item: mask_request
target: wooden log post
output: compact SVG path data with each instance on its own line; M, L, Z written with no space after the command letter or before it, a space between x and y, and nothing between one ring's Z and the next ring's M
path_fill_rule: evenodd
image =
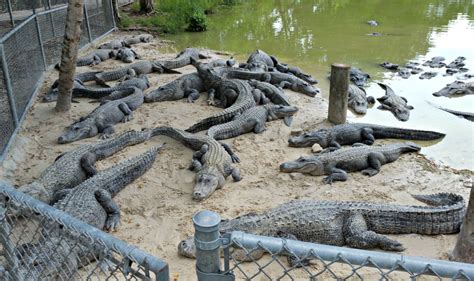
M470 194L467 209L461 229L459 234L458 239L453 252L450 259L455 261L469 263L474 263L474 189L473 191L474 185L471 179L470 184L465 183L466 187L470 188Z
M342 124L346 122L348 102L348 97L349 75L350 66L343 64L334 63L331 67L330 86L329 104L328 113L328 121L334 124Z

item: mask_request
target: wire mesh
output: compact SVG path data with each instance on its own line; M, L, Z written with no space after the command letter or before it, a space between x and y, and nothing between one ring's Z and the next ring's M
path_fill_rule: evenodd
M0 259L4 280L140 280L168 280L167 264L129 245L71 217L64 213L13 189L0 184L1 203L0 208L0 244L2 248Z
M362 262L352 264L343 252L352 250L346 248L333 259L322 258L316 243L313 247L309 247L304 255L297 255L289 242L293 240L277 238L279 243L268 243L268 241L259 241L252 247L245 247L238 238L233 238L225 248L229 249L223 253L226 266L224 274L233 273L238 280L325 280L443 280L447 277L452 279L473 280L474 276L470 276L464 271L466 264L452 263L454 275L448 276L434 265L427 262L422 269L416 272L411 271L404 260L400 259L387 269L385 262L369 255L362 257ZM278 251L274 249L275 244L283 245Z
M12 114L10 109L10 105L8 99L4 77L2 61L0 59L0 156L6 148L9 138L13 134L14 130L14 123Z

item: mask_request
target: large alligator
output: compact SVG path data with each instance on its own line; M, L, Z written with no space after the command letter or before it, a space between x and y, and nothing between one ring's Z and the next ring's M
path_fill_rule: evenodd
M433 92L433 96L437 96L438 97L442 96L449 97L454 97L466 95L470 95L474 94L474 82L468 82L466 83L462 81L457 80L438 91L434 93Z
M292 121L292 117L298 110L298 108L294 106L288 106L269 104L264 105L251 108L245 111L240 115L236 116L232 121L214 126L207 131L207 135L217 140L225 139L234 137L253 131L258 134L263 132L265 129L266 122L279 119L284 119L284 123L288 126L290 126Z
M391 251L402 251L406 248L399 242L382 234L410 234L433 235L458 233L465 213L465 202L462 196L450 193L439 193L430 195L411 195L416 199L431 206L400 205L381 203L350 201L333 201L297 200L284 203L275 208L259 214L251 213L232 219L222 221L219 229L222 234L234 231L240 231L257 235L288 238L308 242L367 249L374 248ZM191 258L195 258L195 248L194 237L179 242L178 251L180 255ZM251 258L254 260L259 258L264 254L264 250L252 251ZM234 252L233 257L246 256L247 255L239 255Z
M165 60L157 60L156 62L166 68L170 69L174 69L183 67L192 64L191 59L195 60L196 61L200 59L206 59L210 57L202 53L199 49L193 48L186 48L177 55L175 59Z
M120 210L118 205L111 199L124 188L142 175L151 168L162 146L157 146L138 156L123 161L107 169L88 179L79 185L66 191L60 200L54 204L54 207L98 229L114 229L120 224ZM17 273L20 277L27 276L26 280L57 280L65 276L60 276L65 270L75 272L79 267L83 267L91 261L89 254L97 257L101 253L96 253L97 249L89 243L77 239L82 238L72 232L62 231L60 223L48 222L42 226L41 237L37 243L20 245L16 250L25 253L25 255L18 255L18 261L19 269Z
M99 64L99 63L112 58L115 58L117 54L117 51L112 49L97 49L99 50L95 50L91 53L85 56L81 57L78 58L76 64L78 66L93 66Z
M379 82L378 84L381 88L385 90L385 95L377 99L381 104L377 109L383 110L387 110L391 112L398 120L403 121L408 121L410 114L410 110L414 109L413 106L407 105L407 99L403 97L396 95L392 89L388 86Z
M367 96L366 92L364 89L357 86L353 84L349 84L348 93L348 107L358 114L366 114L368 108L368 104L373 104L375 103L375 99L371 96Z
M347 172L353 172L362 170L362 174L369 176L373 176L379 173L381 166L385 164L390 163L398 159L402 153L415 152L420 150L420 147L413 143L398 143L379 146L360 145L348 148L342 148L332 152L328 152L307 156L303 156L293 161L286 162L280 165L280 171L289 173L298 172L316 176L329 175L323 180L330 184L334 181L347 181Z
M148 34L142 34L140 35L130 36L126 37L123 39L115 39L109 42L103 44L99 46L99 49L118 49L124 47L131 47L131 45L143 42L146 43L150 42L153 38L153 36Z
M128 89L112 94L107 97L113 100L108 100L95 109L85 117L69 126L64 134L58 138L58 143L62 144L69 143L82 139L93 137L102 132L102 137L106 138L115 132L114 125L120 122L126 122L132 119L133 115L132 116L133 111L143 104L144 96L143 91L137 88L128 88Z
M212 68L205 64L193 60L193 65L197 68L199 76L203 79L204 84L209 93L209 99L212 101L217 93L220 97L221 103L225 104L227 99L231 97L236 97L235 102L229 107L220 112L202 120L188 128L186 131L194 133L200 131L205 130L215 125L228 122L234 118L234 116L238 115L250 108L256 106L252 89L246 81L235 79L229 79L221 78Z
M150 85L147 76L145 74L132 78L128 79L113 87L103 88L90 88L75 80L73 89L72 94L72 98L81 98L100 99L105 97L117 91L123 91L133 87L135 87L143 91L147 89ZM43 102L51 102L56 101L59 93L59 89L55 88L50 91L43 96ZM74 99L73 102L77 102Z
M83 82L94 81L97 74L101 72L102 71L97 71L95 72L88 72L76 74L74 78L74 83L72 92L74 96L74 94L75 90L84 86ZM50 88L48 92L42 97L42 102L51 102L57 100L57 94L59 90L58 88L59 86L59 79L57 79Z
M284 92L284 91L281 87L273 85L269 83L256 80L249 80L248 83L253 87L261 91L264 97L269 99L272 103L282 105L289 106L290 102L288 97Z
M133 50L129 48L120 48L117 52L115 58L122 61L123 62L127 63L131 63L136 59L141 59L141 56L138 54Z
M355 84L360 87L364 87L367 82L367 80L371 78L369 74L363 72L359 69L354 67L351 67L350 70L350 80Z
M193 156L191 169L196 171L196 181L193 193L193 199L198 200L202 200L212 195L215 190L223 187L228 176L231 175L234 181L240 181L241 177L238 169L232 166L232 162L239 162L238 158L227 144L219 142L205 135L195 134L190 133L177 129L169 127L158 127L153 130L152 136L163 135L172 138L182 143L186 146L196 151Z
M358 123L351 124L341 124L325 129L320 129L304 133L298 136L291 137L288 141L290 146L295 147L310 147L316 143L325 148L339 148L343 145L351 145L357 143L363 143L368 145L372 145L376 139L391 138L411 140L435 140L444 137L445 134L432 131L417 130L411 129L390 127L372 124Z
M54 202L54 194L66 189L72 188L78 185L88 178L96 174L95 162L106 158L129 146L137 144L148 140L151 135L149 131L127 131L113 138L99 141L89 144L82 145L71 151L61 154L52 165L45 169L41 174L34 182L22 186L17 189L31 196L49 204Z
M190 102L192 102L198 99L200 95L205 89L204 84L198 73L190 73L182 76L152 91L145 96L145 102L149 103L152 102L170 101L179 100L185 98Z

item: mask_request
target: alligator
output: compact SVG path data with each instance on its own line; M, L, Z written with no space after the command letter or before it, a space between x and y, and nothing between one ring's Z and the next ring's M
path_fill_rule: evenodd
M325 129L320 129L304 133L298 136L291 137L288 142L290 147L310 147L317 142L322 148L339 148L343 145L351 145L357 143L363 143L367 145L372 145L376 139L391 138L411 140L434 140L442 138L446 135L445 134L437 132L402 128L390 127L372 124L358 123L351 124L341 124Z
M72 94L72 98L76 98L83 97L81 98L99 99L103 98L109 95L114 92L126 90L130 88L135 87L141 89L142 91L146 89L150 86L148 79L146 75L139 75L139 77L131 78L122 82L116 86L107 88L91 88L87 87L75 79ZM55 88L45 94L43 98L43 102L51 102L56 101L59 93L59 89ZM74 102L78 101L72 100Z
M207 63L210 67L232 67L234 66L236 62L234 58L233 57L229 57L231 58L227 60L225 59L218 59L211 61Z
M145 96L145 103L166 101L170 101L179 100L185 98L190 102L193 102L199 98L201 92L205 90L203 82L198 73L190 73L182 76L176 79L169 83L159 87L159 88L152 91Z
M112 40L99 46L98 49L118 49L124 47L131 47L131 46L126 44L123 40L117 39L113 39L115 40Z
M188 65L192 64L191 59L193 59L196 61L199 59L206 59L210 58L210 57L200 52L200 50L195 48L186 48L177 55L175 59L167 60L157 60L156 63L157 63L165 68L170 69L180 68Z
M474 113L468 112L459 111L453 110L446 108L440 107L434 104L430 103L431 104L435 107L439 109L447 112L452 114L470 121L473 121L474 123Z
M372 176L378 174L382 165L393 162L398 159L402 153L415 152L422 148L413 143L397 143L390 144L378 146L371 146L360 144L356 146L347 148L342 148L335 151L326 152L308 156L303 156L293 161L285 162L280 165L280 171L288 173L298 172L317 176L328 175L323 182L330 184L334 181L347 181L347 172L362 171L363 175Z
M52 206L96 228L109 230L116 229L120 222L120 207L111 199L128 185L138 178L151 168L162 146L156 146L141 155L125 160L101 172L63 193L61 199ZM42 226L41 237L36 244L23 244L16 248L17 254L23 251L24 255L18 254L18 269L17 274L21 276L28 276L27 280L57 280L61 278L60 274L67 270L74 272L79 268L84 266L90 262L90 255L99 256L98 249L89 243L79 241L80 237L74 233L61 230L61 224L48 222Z
M308 242L367 249L374 248L390 251L404 251L404 246L399 242L382 234L408 234L433 235L458 233L460 229L466 209L465 202L462 196L450 193L439 193L428 195L411 195L417 200L430 206L402 205L356 201L337 201L295 200L284 203L272 209L262 213L250 213L228 220L222 220L219 229L221 235L235 231L240 231L256 235L262 235L281 238L286 238ZM194 237L181 241L178 247L178 253L184 257L195 258L195 248ZM240 250L231 250L239 252L233 252L232 256L246 261L257 260L264 254L264 250L253 251L248 255L238 255Z
M364 87L367 82L367 80L371 78L369 74L363 72L359 69L354 67L351 67L350 70L350 80L355 84L360 87Z
M269 104L254 107L247 110L240 115L236 116L232 121L214 126L207 131L207 135L217 140L231 138L253 131L258 134L263 132L265 129L265 122L280 119L284 119L284 123L289 127L291 124L293 116L298 110L298 108L294 106L288 106Z
M467 95L474 94L474 82L470 82L466 83L462 81L456 80L456 81L450 84L438 91L432 94L434 96L441 97L439 96L451 97Z
M193 199L198 200L203 200L211 196L214 191L223 187L228 176L231 175L234 181L241 181L240 171L236 168L232 166L232 162L240 162L239 158L235 155L227 144L218 142L212 138L205 135L188 133L182 130L169 127L157 127L152 130L152 136L163 135L174 139L182 143L195 151L190 169L196 171L196 182L193 193Z
M459 69L465 66L464 60L465 62L466 58L462 56L460 56L446 66L446 68L457 69Z
M297 67L288 66L287 64L279 63L275 66L278 71L286 73L290 73L299 78L311 84L318 84L318 81L309 74L307 74L301 71L301 69Z
M143 43L148 43L152 41L154 37L150 34L142 34L138 35L130 36L124 38L123 40L124 44L129 46L134 44Z
M236 97L235 102L229 107L220 112L202 120L188 128L186 131L193 133L207 129L215 125L228 122L229 121L246 110L255 106L256 104L251 86L245 81L234 79L228 79L222 78L216 73L212 67L192 59L192 62L198 71L199 76L203 79L205 88L208 90L210 103L213 103L215 95L219 95L221 104L226 104L227 100Z
M403 97L396 95L392 89L388 86L379 82L378 84L381 88L385 90L385 95L377 99L381 104L377 109L383 110L387 110L391 111L396 118L401 121L406 121L409 119L410 111L414 107L407 104L407 99Z
M126 122L132 119L133 115L132 116L133 111L143 104L144 96L143 91L135 87L116 92L108 96L109 100L105 101L85 117L69 126L64 134L57 139L58 143L61 144L70 143L81 139L94 137L96 135L102 132L102 138L107 138L115 132L114 125L120 122Z
M368 106L368 104L373 104L375 103L375 99L371 96L367 96L365 90L353 84L349 84L348 93L348 107L358 114L366 114Z
M112 58L115 58L117 54L117 51L112 49L98 49L100 50L95 50L91 53L85 56L78 58L76 64L78 66L93 66L99 64L99 63Z
M72 91L73 95L76 89L84 87L83 82L93 81L94 80L96 75L102 71L98 71L96 72L88 72L76 74L74 78L74 82ZM50 88L48 92L42 97L42 102L50 102L55 101L57 100L57 96L59 89L58 90L59 84L59 79L57 79Z
M411 69L410 73L414 75L418 74L424 71L423 70L423 69L419 67L415 67L411 68Z
M394 64L389 62L383 62L379 65L382 67L390 70L398 70L399 66L398 64Z
M117 52L116 50L116 54L115 58L122 61L123 62L127 63L131 63L136 59L141 59L141 56L138 54L133 50L129 48L120 48Z
M447 65L444 63L445 59L445 58L441 56L436 56L438 57L434 57L427 61L423 63L423 66L428 66L432 68L441 68Z
M437 72L427 71L423 73L419 76L419 79L430 79L436 77L438 73Z
M277 104L289 106L290 102L288 97L284 92L284 91L281 87L277 86L271 84L266 82L262 82L257 80L252 79L248 81L249 84L256 89L260 90L264 96L265 97L269 99L272 103Z
M398 75L404 79L408 79L411 75L413 71L414 71L416 70L412 69L411 70L407 68L400 68L398 71Z

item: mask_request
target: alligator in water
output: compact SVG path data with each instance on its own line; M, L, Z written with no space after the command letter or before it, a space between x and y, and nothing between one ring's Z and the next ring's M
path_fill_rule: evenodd
M438 91L434 93L433 92L433 96L437 96L438 97L442 96L449 97L454 97L474 94L474 82L468 82L466 83L462 81L457 80Z
M460 56L446 66L446 68L451 69L460 69L464 67L465 65L464 60L465 62L466 58L462 56Z
M280 171L288 173L298 172L316 176L329 175L323 180L330 184L334 181L347 181L347 172L362 171L363 175L372 176L378 174L382 165L393 162L398 159L402 153L415 152L419 151L420 147L413 143L397 143L378 146L370 146L361 144L350 148L342 148L332 152L325 152L308 156L303 156L293 161L286 162L280 165Z
M290 147L310 147L316 143L325 148L339 148L343 145L351 145L357 143L363 143L368 145L372 145L376 139L390 138L412 140L434 140L442 138L446 135L444 134L432 131L428 131L391 127L372 124L356 123L351 124L341 124L330 128L317 130L306 132L298 136L291 137L288 141Z
M438 73L437 72L427 71L423 73L419 76L419 79L430 79L436 77Z
M353 84L349 84L348 91L348 107L358 114L366 114L368 107L369 104L373 104L375 103L375 99L371 96L367 96L365 90Z
M351 67L350 70L350 80L359 87L364 87L367 82L367 80L371 78L369 74L363 72L359 69L354 67Z
M138 156L123 161L99 173L73 188L62 194L62 198L54 204L54 207L98 229L114 229L120 224L120 210L117 204L111 199L129 184L138 178L151 168L162 146L157 146ZM40 241L34 244L22 244L16 250L28 253L28 255L18 255L18 267L17 275L29 277L25 280L60 280L60 274L66 269L73 272L87 264L91 254L98 258L99 255L90 243L79 241L80 237L76 234L60 230L61 225L57 223L47 222L42 228Z
M221 104L226 104L228 99L235 98L235 102L229 107L220 112L202 120L188 128L186 131L194 133L200 131L205 130L215 125L225 123L229 121L246 110L255 106L256 104L251 86L245 81L234 79L228 79L222 78L215 72L213 68L203 63L192 60L194 65L197 69L199 75L203 81L206 89L208 90L210 102L213 102L215 95L219 95Z
M90 88L75 80L72 94L72 98L81 98L100 99L105 97L117 91L123 91L133 87L140 89L143 91L147 89L150 85L147 76L143 74L138 77L128 79L113 87L103 88ZM56 101L59 93L59 88L54 88L43 96L42 102L51 102ZM78 101L72 100L74 102Z
M170 101L179 100L185 98L190 102L192 102L198 99L201 93L205 90L203 81L197 73L190 73L182 76L152 91L145 96L145 102L149 103L152 102Z
M400 65L388 62L382 62L380 65L380 66L390 70L398 70L399 66Z
M58 143L62 144L69 143L82 139L93 137L102 132L102 138L106 138L115 132L114 125L120 122L126 122L132 119L133 115L132 116L133 111L143 104L144 95L142 90L135 88L130 88L107 96L110 100L105 101L98 107L85 117L69 126L64 134L58 138Z
M232 219L222 221L219 229L222 234L234 231L240 231L252 234L286 238L308 242L367 249L374 248L391 251L404 251L404 246L399 242L382 234L408 234L433 235L458 233L465 213L465 202L462 196L450 193L439 193L430 195L411 195L416 199L430 206L401 205L382 203L350 201L333 201L297 200L284 203L275 208L259 214L251 213ZM194 237L179 242L178 253L184 257L195 258L195 248ZM265 250L256 250L250 254L254 261L264 254ZM234 252L233 257L248 257L240 259L250 261L250 256Z
M444 63L445 59L445 58L441 56L436 56L438 57L434 57L427 61L423 63L423 66L428 66L431 68L441 68L447 65Z
M182 143L186 146L196 151L193 156L191 169L196 171L196 181L193 193L193 199L198 200L202 200L208 198L215 190L223 187L228 176L231 175L234 181L240 181L241 177L238 169L232 166L232 162L239 162L238 158L227 144L219 142L205 135L188 133L182 130L169 127L158 127L153 130L152 136L163 135L172 138Z
M468 112L458 111L445 108L437 106L437 105L430 103L430 104L439 109L447 112L452 114L470 121L473 121L474 123L474 113Z
M415 69L411 69L411 70L407 68L400 68L398 71L398 75L404 79L408 79L411 75L414 70Z
M269 104L259 106L248 109L231 121L226 123L217 125L212 127L207 131L207 135L217 140L220 140L234 137L253 131L258 134L263 132L265 129L266 122L279 119L284 119L285 125L290 126L292 121L292 117L298 110L298 108L294 106L288 106Z
M413 106L407 105L407 99L403 97L396 95L392 89L388 86L379 82L378 84L381 88L385 90L385 95L377 99L381 104L377 109L383 110L387 110L391 112L398 120L403 121L408 121L410 114L410 110L414 109Z

